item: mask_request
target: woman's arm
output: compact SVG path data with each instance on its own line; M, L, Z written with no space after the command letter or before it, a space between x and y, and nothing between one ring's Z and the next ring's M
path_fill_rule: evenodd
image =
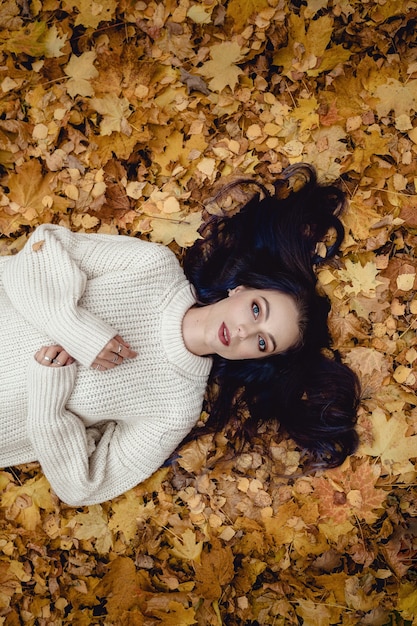
M46 333L53 341L62 345L76 359L85 366L90 366L98 354L117 333L110 325L77 304L85 289L87 277L72 257L68 248L73 234L66 230L44 224L35 231L22 251L10 259L3 272L3 283L9 298L16 309L30 322L40 330Z
M148 441L147 429L150 425L143 424L143 441L137 441L138 429L128 424L109 422L101 426L99 434L96 426L92 429L88 429L80 418L65 407L72 391L77 371L77 363L63 366L43 365L32 358L28 370L28 415L27 420L28 434L42 468L57 496L72 507L104 502L123 493L145 479L162 464L169 452L162 458L157 452L157 438L153 441ZM93 439L98 439L92 447Z

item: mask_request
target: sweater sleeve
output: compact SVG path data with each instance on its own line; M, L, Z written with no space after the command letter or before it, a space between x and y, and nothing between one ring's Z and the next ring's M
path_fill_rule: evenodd
M154 457L154 467L141 467L141 450L137 449L136 456L137 461L133 467L124 451L132 448L132 440L128 425L112 422L103 423L99 429L95 426L90 431L79 417L65 407L71 393L77 373L77 364L58 368L48 368L39 364L33 358L28 367L28 434L41 466L53 489L60 499L71 506L81 506L103 502L118 496L139 483L159 467L163 460Z
M38 228L32 235L28 243L20 253L10 259L3 272L3 282L5 290L13 305L27 320L57 343L61 345L76 359L85 366L90 366L99 352L118 331L77 304L85 289L87 278L66 248L64 243L65 237L60 238L56 227L45 225ZM72 240L68 237L67 248ZM63 234L67 229L60 229Z

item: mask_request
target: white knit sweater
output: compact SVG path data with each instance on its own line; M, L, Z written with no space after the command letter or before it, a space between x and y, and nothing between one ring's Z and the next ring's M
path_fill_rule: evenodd
M172 452L198 420L212 359L195 356L184 345L181 327L184 314L195 302L193 292L175 256L168 248L129 237L74 233L60 226L44 225L37 229L19 255L0 258L0 322L1 334L0 357L0 467L38 460L57 495L65 502L73 506L103 502L128 490L152 474ZM108 371L97 371L89 367L103 347L119 333L139 355ZM56 368L45 367L35 361L34 354L41 346L56 343L61 345L77 360L73 365Z

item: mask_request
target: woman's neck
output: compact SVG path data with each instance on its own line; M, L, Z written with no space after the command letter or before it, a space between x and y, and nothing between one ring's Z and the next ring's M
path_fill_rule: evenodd
M192 353L198 356L204 356L208 354L207 347L204 340L204 334L205 322L210 305L202 307L194 306L187 310L183 318L182 325L182 330L183 338L186 348Z

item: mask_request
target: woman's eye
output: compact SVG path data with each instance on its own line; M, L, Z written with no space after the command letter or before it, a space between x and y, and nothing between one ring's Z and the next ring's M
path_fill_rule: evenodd
M266 343L264 339L261 336L258 341L259 348L261 352L265 351L266 347Z
M252 309L255 319L259 316L260 311L259 306L255 303L252 304Z

